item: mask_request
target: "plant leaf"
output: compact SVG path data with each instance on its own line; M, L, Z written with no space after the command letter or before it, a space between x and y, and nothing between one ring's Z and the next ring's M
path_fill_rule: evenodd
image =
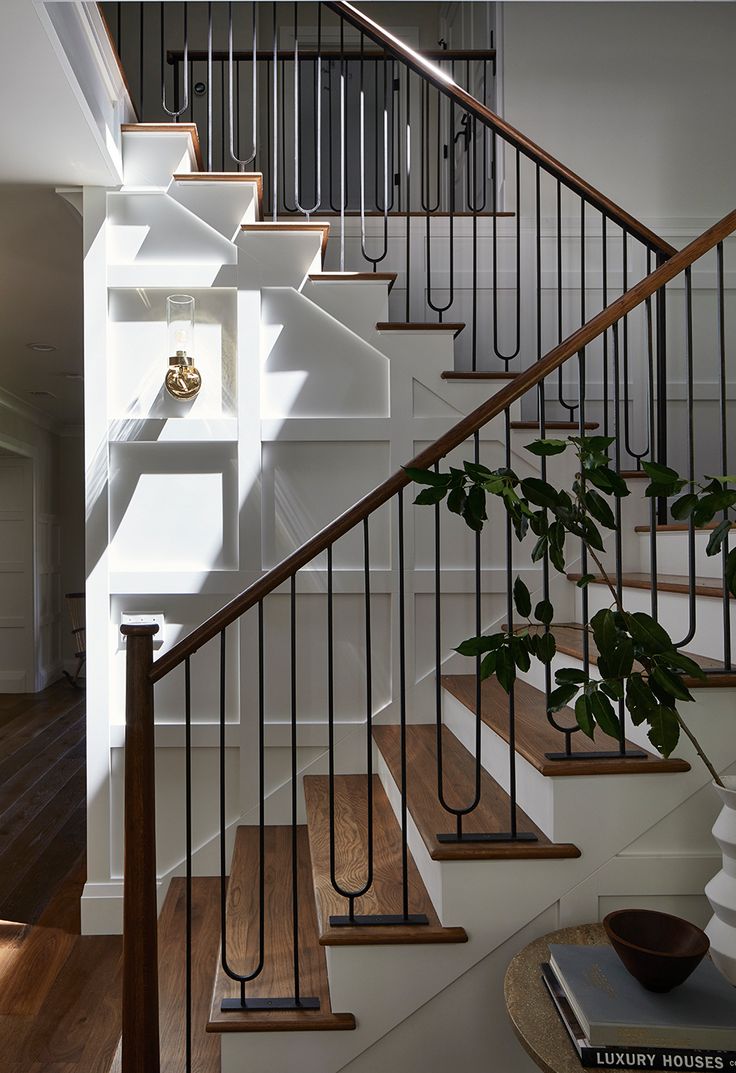
M553 634L550 632L539 636L537 642L537 657L542 663L546 665L550 664L556 653L556 642Z
M731 528L732 524L731 519L725 519L712 531L706 547L706 555L713 556L718 553Z
M537 456L543 457L555 455L562 453L566 449L568 445L567 441L559 439L546 439L542 438L536 440L529 444L525 445L525 449Z
M650 616L642 612L635 612L625 616L627 627L634 641L651 654L673 650L674 646L672 641L666 630Z
M427 485L434 487L447 487L450 483L452 479L452 474L435 473L432 469L421 469L410 467L404 467L406 474L416 483Z
M529 591L526 585L518 575L513 586L513 596L514 604L519 615L527 619L531 614L531 599Z
M683 520L689 517L693 510L698 504L698 496L692 493L687 493L674 501L671 507L672 516L677 520Z
M485 636L478 636L466 639L454 650L461 655L471 657L481 655L487 652L494 651L506 643L506 634L502 633Z
M491 651L485 655L480 664L480 679L484 680L492 676L495 672L497 660L497 651Z
M657 664L653 667L652 674L652 678L660 688L678 700L687 701L693 701L692 695L684 684L680 675Z
M675 713L669 708L659 705L648 714L649 728L648 736L650 741L662 756L669 757L678 743L680 732L680 727Z
M496 666L496 676L500 684L505 691L509 693L516 676L515 664L508 646L504 646L498 650Z
M578 579L575 586L581 589L587 587L591 582L595 581L596 575L588 573L582 576Z
M555 672L555 681L559 684L567 683L580 685L586 683L587 677L584 671L574 668L563 668Z
M521 481L522 492L529 501L539 506L546 508L552 508L556 506L558 502L558 492L548 483L538 478L527 478Z
M602 496L592 488L586 491L584 499L586 507L592 516L599 522L607 528L612 529L616 529L616 520L610 506Z
M432 505L441 502L445 497L447 490L445 487L434 486L423 489L417 496L413 502L417 505Z
M565 683L550 692L548 699L548 711L552 712L556 712L567 706L570 701L576 696L579 690L579 686L573 684Z
M612 737L619 739L621 728L619 719L610 700L605 695L600 692L595 692L590 695L590 702L593 716L603 732Z
M592 713L590 698L582 693L578 698L575 704L575 714L578 725L584 734L592 740L594 737L595 724Z
M541 624L548 625L552 622L554 615L554 610L553 606L549 600L544 599L536 605L534 612L534 616Z

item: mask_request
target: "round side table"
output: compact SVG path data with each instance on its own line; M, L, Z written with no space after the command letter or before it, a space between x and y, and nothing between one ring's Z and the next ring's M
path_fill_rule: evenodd
M585 945L601 945L609 943L602 926L596 923L562 929L535 940L514 957L507 970L504 983L504 991L507 1010L514 1030L521 1044L536 1064L547 1073L579 1073L583 1068L567 1032L561 1021L541 976L540 964L549 960L549 943Z

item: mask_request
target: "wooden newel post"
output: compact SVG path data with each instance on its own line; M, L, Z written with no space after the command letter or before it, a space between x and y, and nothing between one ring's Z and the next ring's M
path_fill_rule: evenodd
M153 637L159 628L154 625L123 625L120 632L127 638L126 689L124 897L122 1032L122 1073L159 1073L160 1063L157 927L157 893L155 815L155 782L153 686L149 676L153 661Z

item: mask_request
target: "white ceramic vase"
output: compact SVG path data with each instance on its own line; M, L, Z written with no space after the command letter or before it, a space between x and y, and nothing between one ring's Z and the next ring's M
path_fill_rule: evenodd
M715 914L705 930L710 940L710 953L713 961L727 979L736 986L736 776L723 776L724 787L714 785L724 805L713 828L713 834L722 851L723 867L706 886L705 893Z

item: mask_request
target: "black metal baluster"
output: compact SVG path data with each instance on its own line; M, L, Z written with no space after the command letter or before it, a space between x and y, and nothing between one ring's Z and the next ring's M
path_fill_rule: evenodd
M405 318L407 324L411 322L410 314L411 292L411 159L412 152L411 139L411 84L412 72L406 68L405 77L406 90L405 153L406 192L405 197ZM392 98L392 107L395 107L395 98Z
M510 353L505 353L500 349L499 340L498 292L498 212L496 187L495 182L493 190L492 241L493 307L493 328L492 345L495 356L505 363L506 368L519 355L521 344L521 214L520 159L519 149L515 149L516 212L516 243L515 266L516 279L515 316L515 345ZM496 158L494 132L493 136L494 148L494 163Z
M651 616L656 620L658 616L657 540L657 526L656 503L655 498L649 498L649 509L650 593L651 594L650 605ZM652 301L650 297L646 302L647 352L649 379L649 437L650 449L654 442L655 408L653 318ZM652 271L651 260L651 253L648 253L648 272Z
M694 392L693 339L692 278L692 267L687 267L684 272L685 280L686 313L685 326L686 352L686 400L687 422L687 477L692 486L695 479ZM684 646L692 640L696 633L697 617L697 601L695 589L696 563L696 545L695 526L692 513L688 519L688 629L684 638L675 645L679 648Z
M344 21L341 17L340 22L340 246L339 263L340 271L345 271L345 218L347 190L346 183L346 97L347 63L345 56L344 41Z
M624 441L627 453L633 460L637 469L641 468L641 460L651 453L651 440L649 436L644 447L639 452L632 447L631 424L631 400L629 396L629 318L626 314L623 319L623 365L624 413ZM627 291L629 287L628 252L628 232L622 231L623 248L622 252L623 292Z
M271 164L272 170L271 180L272 218L275 223L278 218L278 155L279 151L278 138L278 45L277 5L274 1L272 5L272 12L273 26L271 71L272 85L272 121L273 139Z
M608 332L604 332L602 342L603 353L602 376L602 388L603 398L602 402L603 420L603 433L606 437L609 433L609 369ZM607 235L607 216L602 212L601 217L602 288L603 309L608 306L608 258Z
M561 343L564 337L563 270L562 217L562 185L558 178L556 185L556 209L557 225L556 230L557 252L557 343ZM566 402L564 398L563 375L563 370L561 365L558 369L558 401L562 408L569 411L569 420L573 421L577 404Z
M668 380L667 357L667 328L666 287L661 287L656 294L657 384L657 419L656 462L667 465L667 441L668 437L667 420ZM666 498L659 498L657 505L658 523L666 524L668 515L668 504ZM667 259L664 254L657 254L657 267L663 265Z
M281 89L280 98L280 127L282 190L282 206L285 213L296 214L297 210L296 199L293 204L289 204L287 193L287 166L286 157L288 141L286 127L286 70L285 61L282 57L279 63ZM295 116L294 143L294 156L296 161L299 155L298 143L300 136L300 131L297 125ZM298 85L299 77L298 64L294 62L294 85Z
M432 252L430 214L426 214L426 301L430 309L437 313L439 322L443 321L443 314L449 310L454 302L454 277L455 273L454 244L455 175L454 128L455 104L451 99L448 103L449 112L448 125L448 142L447 146L448 160L448 204L449 208L448 219L449 261L448 267L449 273L448 299L444 305L434 300L432 292Z
M213 83L213 7L210 1L207 6L207 171L213 171L213 96L214 92Z
M402 913L400 923L429 924L426 914L410 914L408 869L409 865L408 837L407 774L407 694L406 671L406 619L405 594L404 512L403 488L396 492L398 533L398 593L399 659L400 721L400 793L401 799L400 812L402 873Z
M236 97L234 93L233 70L233 23L232 2L228 6L228 49L229 121L229 153L232 160L241 171L255 160L257 148L257 25L256 4L254 0L252 8L252 150L246 157L241 158L236 150L235 141L235 133ZM238 148L240 144L239 95L237 99L238 131ZM238 67L238 86L239 84L239 65Z
M175 107L171 109L167 106L165 76L162 75L162 110L177 123L182 114L189 108L190 67L189 63L188 4L184 3L183 8L183 58L182 62L183 70L183 94L184 102L181 106L178 101L179 89L178 64L174 68L174 89L176 101ZM163 58L165 51L165 25L164 16L165 4L161 3L161 49Z
M300 107L300 67L297 28L297 6L295 2L294 23L295 27L294 40L294 119L295 141L294 176L294 196L295 208L308 218L319 208L321 201L321 139L322 117L321 70L321 3L317 7L317 52L315 60L315 84L313 98L314 107L313 116L315 124L315 198L312 207L306 207L301 204L301 130Z
M360 171L359 182L361 251L363 258L373 265L373 271L377 271L377 266L388 254L388 173L387 168L388 146L388 120L385 103L386 99L386 66L384 62L384 102L383 125L383 158L384 162L383 175L384 202L383 217L384 221L383 238L383 250L375 258L368 253L367 248L365 213L365 79L364 64L364 37L361 33L360 44L359 83L359 126L360 148ZM377 146L378 130L376 129L376 149L375 153L377 169Z
M727 417L727 374L726 351L724 287L724 256L723 241L717 244L717 341L719 361L719 403L721 475L729 474L729 463ZM729 538L727 533L722 545L723 625L724 648L723 655L724 671L732 670L731 642L730 595L726 579L726 563L729 551ZM728 520L728 509L723 511L723 520Z
M144 4L139 2L139 105L141 120L145 120L144 99L144 76L145 72L144 57L145 32L144 19Z
M226 655L225 630L221 631L220 666L220 857L221 878L220 891L221 913L221 964L226 975L240 984L240 997L221 1000L221 1012L239 1012L269 1009L313 1008L305 1005L313 1000L304 998L297 1004L293 998L246 998L245 985L255 979L264 971L266 953L265 944L265 706L264 612L263 602L258 602L258 739L259 819L259 958L253 970L246 974L236 972L229 966L227 938L227 867L225 838L226 826L225 800L226 794L226 770L225 765L226 727L225 715Z

